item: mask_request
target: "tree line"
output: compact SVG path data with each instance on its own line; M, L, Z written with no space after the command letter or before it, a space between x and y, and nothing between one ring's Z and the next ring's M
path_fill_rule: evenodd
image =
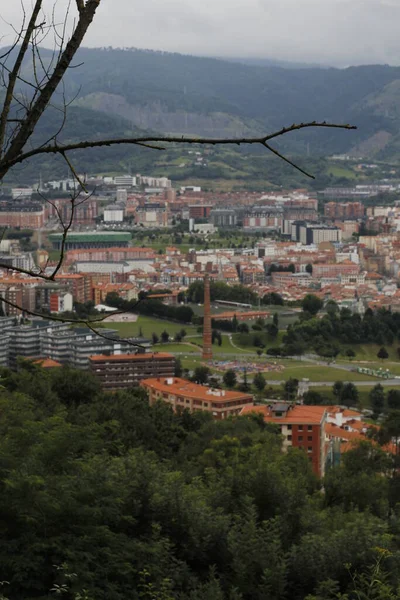
M400 580L399 505L400 480L394 460L368 441L343 456L342 464L326 472L323 493L306 454L296 448L282 454L279 430L256 416L238 417L215 423L206 413L173 412L164 402L150 407L146 395L139 389L110 394L101 391L96 380L88 374L66 368L44 370L25 361L16 373L2 368L0 440L0 552L5 598L45 598L64 586L66 598L98 600L154 599L159 600L317 600L354 599L355 580L360 593L371 585L377 595L364 598L395 599ZM370 573L379 568L379 577Z

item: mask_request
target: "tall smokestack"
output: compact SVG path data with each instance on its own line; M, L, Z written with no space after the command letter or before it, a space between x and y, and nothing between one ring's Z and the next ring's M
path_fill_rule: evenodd
M209 275L207 272L204 278L204 310L203 333L203 352L202 356L204 360L208 360L212 359L212 339L211 316L210 293L210 280Z

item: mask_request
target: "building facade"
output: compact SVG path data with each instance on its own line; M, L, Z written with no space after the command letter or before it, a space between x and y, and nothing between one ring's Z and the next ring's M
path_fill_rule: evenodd
M283 437L283 450L287 451L289 447L294 447L302 450L306 452L312 465L313 470L316 475L320 477L324 476L327 455L325 426L327 421L327 412L326 407L322 406L295 405L288 403L278 402L273 404L260 406L246 407L241 412L242 415L256 413L263 415L265 422L275 424L280 428L280 432Z
M144 379L141 383L142 387L149 393L149 401L151 405L160 400L170 404L174 410L181 409L187 409L191 412L200 411L211 413L214 419L220 420L240 413L245 406L253 406L253 397L245 393L233 391L217 390L193 383L184 379L171 377L172 378L158 378Z
M168 378L174 376L175 368L175 358L172 354L166 353L140 353L136 354L124 354L108 356L104 355L99 355L91 356L89 360L90 370L99 380L103 389L108 389L113 390L129 388L137 384L144 379L155 378Z

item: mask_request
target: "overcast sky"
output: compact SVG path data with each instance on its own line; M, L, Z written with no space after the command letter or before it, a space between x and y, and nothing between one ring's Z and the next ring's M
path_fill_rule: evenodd
M102 0L92 27L85 40L86 46L124 46L172 51L208 56L269 58L339 65L382 63L400 64L400 0ZM14 24L18 23L21 15L20 3L16 0L1 0L1 18ZM67 0L58 0L58 11L67 5ZM11 35L3 37L2 46L12 41ZM2 33L6 33L7 27L3 21L0 28ZM31 0L24 0L27 9L31 5ZM72 0L73 10L76 3Z

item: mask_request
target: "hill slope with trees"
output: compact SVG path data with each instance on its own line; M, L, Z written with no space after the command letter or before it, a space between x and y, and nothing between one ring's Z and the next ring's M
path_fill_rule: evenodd
M314 476L307 455L296 449L282 454L279 431L256 417L242 417L214 423L208 414L175 413L163 402L150 407L142 390L134 389L110 395L100 391L96 380L88 374L64 368L47 371L25 362L20 364L17 374L2 368L0 443L0 555L4 598L34 600L61 593L65 598L107 600L145 599L168 600L324 600L364 598L396 599L400 580L399 477L392 459L368 442L347 453L342 465L327 472L322 493L321 484Z

